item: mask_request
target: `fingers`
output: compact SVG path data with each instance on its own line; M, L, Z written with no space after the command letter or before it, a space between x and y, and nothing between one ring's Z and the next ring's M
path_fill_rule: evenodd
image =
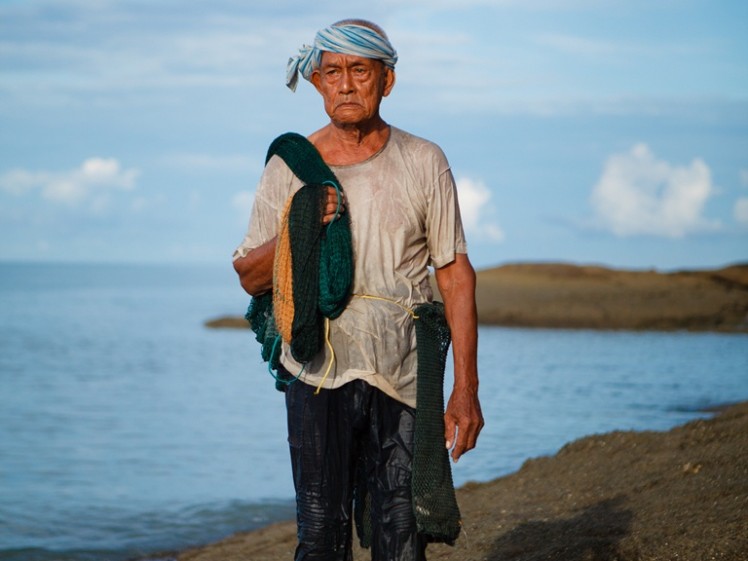
M445 440L446 448L450 449L454 446L455 442L456 432L456 425L452 418L448 416L445 416Z
M323 218L322 220L323 224L328 224L340 214L341 214L345 211L347 202L344 191L340 191L341 197L340 204L339 206L338 197L336 189L332 187L328 187L326 200L323 207Z
M470 436L466 434L468 432L458 430L456 442L451 452L451 457L456 464L462 455L475 447L477 435Z
M445 429L445 440L447 448L451 450L451 456L454 462L458 461L461 456L476 446L478 437L484 425L483 418L477 398L473 401L469 399L462 401L459 395L456 399L451 400L444 417Z
M456 443L452 450L451 456L455 464L463 454L475 448L477 442L477 438L481 427L469 421L466 427L461 425L458 429Z
M458 429L456 441L451 451L451 455L453 462L457 463L462 454L468 451L469 449L467 446L466 440L467 438L465 434L466 431Z

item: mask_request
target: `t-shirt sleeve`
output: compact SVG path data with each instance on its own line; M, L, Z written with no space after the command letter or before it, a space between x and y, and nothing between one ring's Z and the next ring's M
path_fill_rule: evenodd
M454 261L456 253L467 253L467 247L460 212L456 184L445 155L437 148L434 158L435 171L434 188L429 201L426 221L427 243L430 254L430 260L432 265L438 269Z
M262 245L277 235L282 212L287 199L301 184L280 157L273 156L266 166L256 189L248 229L243 240L234 251L233 260L246 256L248 252Z

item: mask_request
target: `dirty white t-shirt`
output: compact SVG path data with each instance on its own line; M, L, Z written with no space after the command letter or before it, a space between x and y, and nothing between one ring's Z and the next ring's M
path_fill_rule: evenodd
M303 370L300 381L316 386L320 384L331 362L333 366L321 387L335 388L356 379L362 379L403 403L416 407L416 352L414 320L408 310L432 299L428 265L438 268L453 262L456 253L467 252L454 181L446 157L437 145L391 126L390 137L382 150L364 162L346 166L330 166L345 192L351 225L354 259L354 296L342 314L330 323L330 337L335 357L326 346ZM286 201L303 185L279 157L275 156L268 162L256 192L248 233L234 253L235 260L276 236ZM284 344L281 362L295 376L303 367L293 359L288 346Z

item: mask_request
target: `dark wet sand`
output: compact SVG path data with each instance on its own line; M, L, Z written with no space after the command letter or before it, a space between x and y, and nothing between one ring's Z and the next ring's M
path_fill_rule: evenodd
M528 460L518 472L487 483L469 484L457 491L465 529L455 546L429 546L429 560L604 561L704 561L709 560L748 561L748 402L728 407L714 417L692 422L667 432L617 432L586 437L565 446L554 456ZM259 561L292 560L295 543L295 525L290 521L249 533L236 535L219 543L182 552L178 561ZM355 560L369 559L368 551L356 550Z

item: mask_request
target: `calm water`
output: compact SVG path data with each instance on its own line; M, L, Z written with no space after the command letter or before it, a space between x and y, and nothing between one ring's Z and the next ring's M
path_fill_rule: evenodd
M229 267L163 267L0 264L0 560L122 560L144 553L183 548L294 516L286 443L282 394L275 391L248 330L206 330L202 322L217 315L241 315L247 304ZM481 394L487 423L478 448L462 459L453 472L457 484L488 480L518 469L526 458L553 453L566 442L587 434L618 429L666 429L697 417L705 406L748 399L748 337L741 335L480 329Z

